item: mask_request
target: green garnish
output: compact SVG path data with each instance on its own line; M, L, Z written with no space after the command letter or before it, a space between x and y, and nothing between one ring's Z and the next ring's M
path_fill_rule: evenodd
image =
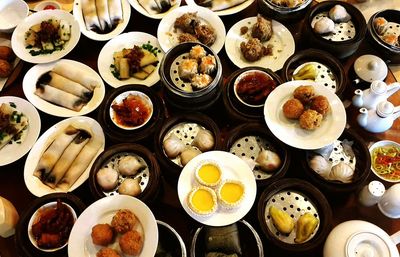
M142 45L142 48L146 50L147 50L152 53L153 53L156 57L158 53L161 52L158 48L153 46L153 44L152 46L149 40L147 43Z
M16 108L17 107L15 103L13 102L9 102L9 105L14 108Z

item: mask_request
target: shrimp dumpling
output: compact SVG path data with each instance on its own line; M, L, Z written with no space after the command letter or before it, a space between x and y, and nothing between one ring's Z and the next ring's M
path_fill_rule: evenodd
M334 7L330 9L329 14L329 18L335 22L338 23L342 22L346 22L350 20L351 18L351 17L343 6L339 5L335 5Z
M334 30L334 21L327 17L322 17L316 22L315 23L313 29L316 33L321 34L325 34L332 33Z
M96 175L97 182L103 190L109 191L110 190L114 189L117 185L119 176L118 172L114 169L109 167L104 167L99 170Z
M137 172L145 167L145 165L138 160L138 158L131 156L128 155L121 158L118 163L118 170L121 174L122 175L128 176L135 175Z
M118 193L125 195L136 196L137 196L142 192L140 186L140 178L133 179L131 178L126 178L121 184L118 189Z

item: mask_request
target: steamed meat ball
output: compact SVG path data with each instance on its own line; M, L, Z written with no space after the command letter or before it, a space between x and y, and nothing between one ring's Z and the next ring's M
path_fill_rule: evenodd
M123 253L130 255L137 255L141 252L143 244L143 239L139 232L135 231L136 230L131 230L122 235L119 240L119 244L121 249Z
M268 20L264 18L260 15L258 15L257 18L257 22L253 25L251 33L251 35L253 38L257 38L262 42L267 41L271 38L272 34L272 22L269 18Z
M4 78L8 77L11 73L12 69L10 63L8 61L0 59L0 78Z
M132 230L135 225L137 221L136 217L131 211L126 209L122 209L117 212L112 219L111 224L112 227L114 228L116 232L120 233L124 233L130 230Z
M286 118L293 119L298 119L300 116L304 111L304 107L300 100L296 99L289 99L288 102L287 100L283 106L283 112Z
M113 249L111 248L102 248L98 253L97 251L96 257L120 257L119 253Z
M319 95L311 99L310 109L314 110L323 115L324 117L329 112L330 108L329 102L327 98L325 96Z
M321 114L314 110L310 110L310 109L303 112L303 113L299 118L299 123L301 128L309 130L313 130L320 126L322 121L323 117Z
M97 245L107 246L108 244L112 243L113 239L113 231L110 225L108 224L96 224L92 229L91 235L93 243Z
M246 43L244 42L241 43L240 48L243 55L246 60L251 61L256 61L260 59L264 54L264 47L260 40L256 38L250 38Z
M299 100L304 104L308 104L314 96L315 94L314 88L311 86L300 86L296 88L293 93L294 98L298 99Z
M197 38L200 42L208 46L212 45L215 42L216 38L216 34L213 28L210 26L206 24L202 24L204 25L199 25L195 27L194 31Z

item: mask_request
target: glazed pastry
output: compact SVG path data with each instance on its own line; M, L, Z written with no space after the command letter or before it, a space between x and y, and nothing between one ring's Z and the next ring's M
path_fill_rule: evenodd
M319 221L312 213L308 212L307 212L301 216L300 217L297 221L296 230L296 235L295 242L298 243L302 243L304 242L313 234L319 223Z
M378 17L373 20L373 22L374 28L378 35L383 35L387 29L387 27L388 23L386 19L382 17Z
M334 30L334 21L327 17L322 17L316 22L315 23L313 28L314 32L315 32L319 34L328 34L333 32Z
M350 20L351 18L347 11L343 6L339 5L335 5L334 7L330 9L329 14L329 18L335 22L335 23L346 22Z
M283 211L272 205L271 205L269 209L269 214L276 229L280 232L284 234L289 234L293 229L295 224L293 220L287 212Z

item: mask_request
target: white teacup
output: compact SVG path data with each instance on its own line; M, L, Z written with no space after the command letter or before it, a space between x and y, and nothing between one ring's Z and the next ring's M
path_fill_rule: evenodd
M381 199L378 203L378 206L381 212L386 216L392 218L396 218L394 219L400 218L400 183L397 183L389 188L384 194Z

